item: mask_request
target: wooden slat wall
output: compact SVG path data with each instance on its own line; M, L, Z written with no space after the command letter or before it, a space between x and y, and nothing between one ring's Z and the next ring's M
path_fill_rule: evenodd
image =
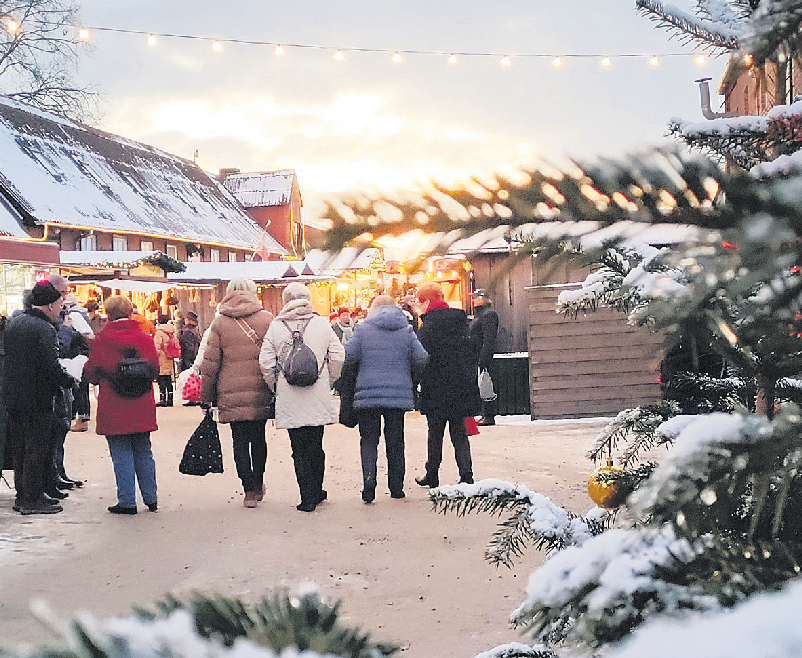
M536 286L528 289L529 321L528 339L530 360L531 414L533 419L576 418L613 415L624 409L660 401L659 364L662 357L661 337L643 329L629 326L625 314L604 308L574 318L556 313L557 296L563 290L579 286Z

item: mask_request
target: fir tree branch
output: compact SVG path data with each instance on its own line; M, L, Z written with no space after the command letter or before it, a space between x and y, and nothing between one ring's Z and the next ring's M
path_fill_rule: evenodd
M732 31L722 31L715 23L698 19L674 7L666 8L663 3L655 0L637 0L636 7L643 15L657 23L658 27L667 29L672 35L677 37L684 43L694 42L706 48L729 51L739 49L739 39Z

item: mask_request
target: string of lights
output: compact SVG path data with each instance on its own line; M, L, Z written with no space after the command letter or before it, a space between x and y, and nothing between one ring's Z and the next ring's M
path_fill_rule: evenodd
M501 65L506 67L511 66L514 60L537 59L549 60L553 67L560 68L567 60L581 60L596 59L603 68L610 68L615 59L629 59L636 58L645 59L650 67L659 67L663 58L689 58L698 66L704 66L708 60L707 55L699 52L637 53L540 53L476 51L456 51L412 49L373 48L352 46L348 47L320 44L282 42L236 38L221 38L194 34L162 33L101 26L86 26L78 29L78 41L91 41L93 32L103 32L142 36L150 46L157 46L160 39L175 39L200 41L210 43L212 52L221 53L225 44L247 45L273 48L276 56L284 56L290 50L297 49L316 50L331 53L335 61L344 61L349 53L372 53L388 55L393 63L401 64L406 56L436 56L445 58L448 65L456 65L460 58L491 58L498 59Z

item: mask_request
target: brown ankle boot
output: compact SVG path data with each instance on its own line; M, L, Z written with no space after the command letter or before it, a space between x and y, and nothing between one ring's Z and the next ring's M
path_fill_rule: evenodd
M243 504L247 508L256 508L258 500L256 492L246 491Z

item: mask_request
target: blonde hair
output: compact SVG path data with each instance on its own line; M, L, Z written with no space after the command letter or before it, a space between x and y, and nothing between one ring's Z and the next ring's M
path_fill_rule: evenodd
M371 303L370 310L380 307L385 306L396 306L395 300L391 296L387 295L377 295Z
M417 288L417 299L423 301L436 302L434 301L444 300L444 293L441 285L435 282L425 282Z
M109 297L105 300L104 307L107 316L110 321L126 318L130 318L133 312L133 304L128 298L118 295Z
M253 280L245 279L232 279L228 284L226 290L226 294L235 291L245 291L256 295L257 289L256 283Z
M282 291L282 299L284 304L299 299L311 300L311 295L309 289L304 285L298 282L292 282Z

